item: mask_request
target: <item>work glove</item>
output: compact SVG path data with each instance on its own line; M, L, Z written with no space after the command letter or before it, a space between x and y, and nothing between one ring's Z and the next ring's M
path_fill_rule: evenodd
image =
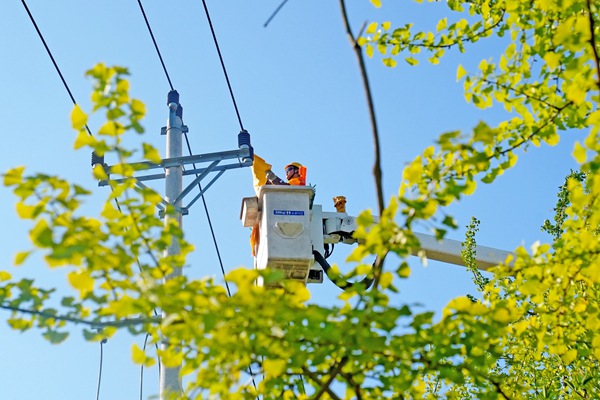
M277 175L270 170L267 170L266 172L266 176L267 180L272 181L278 178Z

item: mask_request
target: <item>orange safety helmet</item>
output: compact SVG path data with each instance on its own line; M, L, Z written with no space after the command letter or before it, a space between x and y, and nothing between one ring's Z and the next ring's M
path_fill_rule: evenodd
M288 170L286 169L291 166L295 167L299 169L303 167L302 166L300 163L296 162L294 162L287 164L284 168L284 170Z

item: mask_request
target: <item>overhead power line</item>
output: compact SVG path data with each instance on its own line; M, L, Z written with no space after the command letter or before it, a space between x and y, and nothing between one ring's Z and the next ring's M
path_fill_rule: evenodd
M271 15L264 24L264 25L262 26L266 28L268 25L274 18L288 1L289 0L283 0L280 4Z
M50 58L68 94L74 105L78 105L63 75L53 55L42 34L36 22L25 1L26 0L21 0L22 3L32 23ZM89 135L93 135L86 123L85 127Z
M230 94L235 111L238 119L241 131L244 131L242 120L240 114L235 98L229 78L220 49L214 28L212 22L208 8L205 0L202 1L213 39L223 71L227 84Z
M141 0L138 0L138 3L145 22L152 40L163 69L171 90L174 90L174 88L163 59L159 48L148 20L144 9Z
M227 72L219 47L217 38L213 28L209 12L205 2L204 4L204 9L210 26L214 41L221 63L222 68L226 79L231 97L241 129L243 130L243 126L240 115ZM169 83L171 90L174 90L166 65L162 56L143 6L141 0L137 1L145 22L164 71L166 77ZM206 200L203 193L202 198L203 204L217 255L223 277L225 277L226 272L225 271L218 244L212 223ZM184 135L186 142L189 155L193 155L193 153L187 132ZM228 294L231 295L231 291L227 282L225 279L225 283ZM202 191L201 183L198 183L199 190ZM192 168L196 169L196 165L194 163Z
M100 352L99 369L98 380L96 396L96 400L99 400L102 376L103 362L103 346L107 341L107 339L102 339L100 342Z

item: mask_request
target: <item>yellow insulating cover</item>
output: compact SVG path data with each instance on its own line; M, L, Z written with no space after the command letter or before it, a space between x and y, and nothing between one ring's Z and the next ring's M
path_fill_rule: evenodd
M267 163L264 159L255 154L254 155L254 161L252 166L253 180L253 185L256 193L258 194L259 187L263 185L267 182L266 172L272 168L272 165Z

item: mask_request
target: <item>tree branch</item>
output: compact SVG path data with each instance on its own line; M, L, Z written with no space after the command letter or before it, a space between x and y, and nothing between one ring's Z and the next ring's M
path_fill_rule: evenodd
M86 325L93 328L114 327L122 327L135 325L139 325L147 323L161 322L161 317L145 318L138 318L126 319L118 321L106 321L108 322L91 321L73 317L54 315L50 313L38 310L26 309L5 304L0 304L0 309L3 309L15 312L19 312L25 314L34 315L45 318L52 319Z
M331 389L322 382L316 374L311 371L306 367L302 367L303 373L316 383L316 384L320 386L322 390L326 391L332 399L337 400L341 400ZM314 398L319 398L315 396Z
M326 382L322 384L318 392L314 395L313 399L319 399L323 394L326 390L330 395L330 386L333 381L340 373L343 367L348 361L348 357L344 356L331 372L329 377Z
M586 3L588 13L588 17L590 26L590 43L594 57L594 59L596 70L597 79L596 84L600 91L600 57L598 53L596 40L595 39L595 21L593 16L591 0L587 0Z
M347 35L355 53L360 70L368 106L374 144L375 158L373 170L375 181L379 212L380 216L384 209L384 198L382 184L382 173L381 166L380 145L379 136L372 95L361 48L353 35L348 19L344 0L340 0L339 2Z
M355 393L356 399L357 400L361 400L363 399L360 384L356 383L353 378L353 374L343 373L342 371L341 375L348 383L353 389Z

